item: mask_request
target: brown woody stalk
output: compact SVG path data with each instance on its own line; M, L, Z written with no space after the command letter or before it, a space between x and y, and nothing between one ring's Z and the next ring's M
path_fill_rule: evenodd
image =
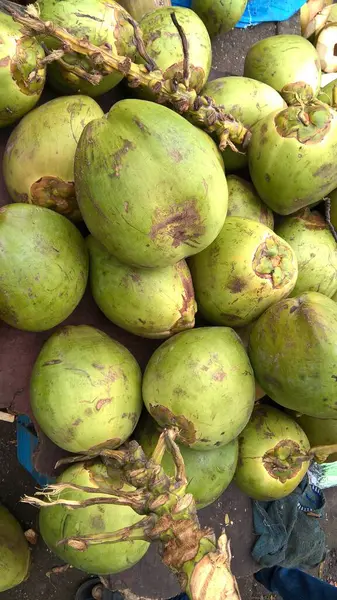
M72 457L59 462L67 464L100 457L107 467L120 470L126 483L136 488L135 492L122 492L112 487L108 492L106 480L103 490L99 490L105 496L81 501L70 501L62 498L62 492L67 489L74 489L74 485L65 483L52 485L44 491L45 499L26 497L24 501L40 507L46 507L57 504L66 506L70 510L74 510L102 502L113 504L126 504L145 517L141 521L130 527L111 533L85 535L61 540L59 544L66 544L79 551L85 551L89 546L131 540L160 541L162 546L162 560L177 576L180 584L191 600L240 600L240 594L230 566L231 558L229 543L224 532L216 543L213 529L200 527L193 495L186 492L187 481L183 459L178 446L174 441L178 431L172 429L163 431L151 458L149 460L137 442L131 441L117 450L102 450L98 452L90 452L78 457ZM175 464L175 477L168 477L160 464L166 450L170 452ZM97 494L97 488L84 488L76 485L76 489Z
M98 84L103 76L117 70L125 76L130 86L135 87L142 86L150 90L159 103L169 103L174 110L184 115L197 126L216 136L221 150L225 149L228 144L235 151L236 145L240 145L244 150L247 146L251 136L249 130L227 113L222 106L217 106L211 98L197 95L196 91L188 89L184 83L178 83L164 77L161 71L157 69L149 72L146 65L139 65L132 62L130 58L113 54L110 48L102 46L98 47L91 43L87 38L79 39L65 29L54 24L50 21L46 22L41 20L35 7L31 5L25 8L8 0L0 0L0 11L10 15L16 21L22 24L26 29L28 34L43 35L50 36L60 42L60 49L67 53L76 53L86 57L92 68L90 73L79 67L67 63L64 58L56 58L61 66L93 84Z

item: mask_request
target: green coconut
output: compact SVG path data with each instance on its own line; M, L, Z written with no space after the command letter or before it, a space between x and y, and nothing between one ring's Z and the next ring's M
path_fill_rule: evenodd
M239 458L235 477L235 481L241 490L255 500L266 501L280 499L292 493L303 479L310 465L310 458L309 454L310 444L306 435L299 425L287 415L273 407L261 405L255 408L250 422L239 437Z
M180 34L172 19L173 12L179 24L183 29L188 43L189 59L189 75L188 88L200 92L207 80L210 72L212 61L212 53L211 42L206 28L202 21L192 10L182 7L164 7L150 12L144 16L140 23L147 55L154 60L157 66L162 72L165 79L184 81L184 52Z
M242 326L249 324L261 315L270 305L289 295L295 285L298 273L296 256L290 245L262 223L239 217L228 217L220 233L214 242L202 252L190 259L190 267L199 310L208 321L219 325Z
M179 445L185 465L188 482L187 493L191 493L195 500L198 510L204 508L217 500L229 485L233 479L237 464L238 456L238 442L236 438L228 444L224 446L206 451L200 451L192 449L182 445ZM159 438L160 430L155 421L149 416L141 420L139 429L136 433L136 438L147 456L151 457ZM166 451L162 461L162 465L166 474L173 477L175 473L175 467L171 454Z
M121 5L113 0L81 0L80 5L78 0L38 0L37 5L41 19L45 21L51 21L56 25L66 28L72 34L81 39L86 38L93 44L110 48L116 54L134 59L136 54L136 50L134 42L134 29L127 19L131 17ZM62 93L79 93L95 97L99 96L115 87L122 80L123 75L117 71L107 75L96 85L73 73L56 60L48 65L48 81L56 90ZM80 68L88 73L92 73L92 63L84 57L69 51L62 59L70 67ZM48 37L43 40L49 49L53 50L61 46L54 38Z
M289 411L291 417L296 420L307 436L309 440L311 447L337 445L337 419L320 419L297 413L293 411ZM328 463L337 461L337 452L329 456L324 462Z
M286 105L280 94L271 87L262 82L246 77L231 76L224 77L208 82L203 91L203 93L213 98L216 103L226 107L226 112L231 114L248 128L250 128L259 120L275 110L284 108ZM228 146L222 154L225 162L226 171L235 171L243 168L248 164L248 160L245 151L237 152L233 152Z
M335 189L329 194L330 204L330 214L331 222L335 230L337 231L337 189Z
M153 354L147 366L143 381L143 398L147 409L160 426L175 426L179 428L179 440L183 444L197 450L205 450L226 445L237 437L249 420L255 399L255 382L253 372L242 342L233 329L220 327L205 327L179 333L163 343Z
M20 584L28 578L30 563L30 552L27 541L19 523L5 507L0 506L0 592L6 591Z
M223 0L192 0L192 9L198 14L205 24L211 37L225 33L234 28L234 27L242 17L247 5L247 0L228 0L224 3Z
M35 38L25 35L21 24L17 23L8 15L0 12L0 36L1 40L0 49L0 128L12 124L34 107L40 98L45 83L46 69L40 62L44 57L44 51Z
M286 217L276 228L276 233L290 244L296 255L298 263L298 276L296 284L290 296L298 296L304 292L311 291L319 292L331 298L337 290L337 245L324 218L316 211L312 212L307 208L292 216Z
M258 122L253 128L248 153L250 175L259 196L271 209L280 214L287 215L319 201L337 187L337 170L335 166L335 148L337 144L337 113L327 105L314 102L303 105L297 105L272 113Z
M58 325L70 315L79 303L85 291L88 275L88 256L84 241L78 230L68 219L48 209L26 204L12 204L0 208L0 238L1 242L0 263L0 318L13 327L29 331L44 331Z
M30 390L31 407L35 418L42 430L55 444L71 452L82 453L102 445L109 448L115 448L121 445L132 433L138 421L142 409L141 386L141 373L138 363L130 352L123 346L101 331L86 325L64 327L52 335L44 345L34 365L31 377Z
M90 280L93 297L105 316L117 325L137 335L148 338L165 338L180 331L194 327L195 319L196 305L191 275L186 262L182 260L175 264L166 267L154 269L145 269L132 267L121 262L107 251L94 237L87 237L90 259Z
M274 228L274 219L272 211L260 200L253 185L249 182L235 175L227 175L228 195L228 211L227 216L247 218L261 223L272 229Z
M305 84L311 87L311 90L315 96L320 89L321 73L319 56L313 45L306 39L298 35L287 35L272 36L261 40L256 43L249 49L245 59L244 71L244 75L265 83L269 85L282 94L285 87L296 83Z
M336 392L337 370L337 304L332 300L317 292L307 292L295 298L288 298L270 307L253 326L250 336L249 347L249 354L256 378L269 397L280 405L310 416L320 418L337 418Z
M164 267L175 263L187 256L200 252L213 241L221 229L227 213L227 185L220 154L215 144L208 135L168 108L147 101L131 99L121 101L114 105L106 117L93 121L85 127L79 142L75 159L75 181L77 197L82 215L91 233L115 256L122 262L139 267Z
M149 546L147 542L138 540L92 545L85 550L81 551L59 542L66 538L95 534L110 534L125 527L129 527L140 521L143 517L134 512L130 507L110 504L98 504L73 510L61 505L41 508L39 519L39 526L42 537L49 548L62 560L76 568L91 574L104 575L119 573L135 565L145 554ZM96 487L103 488L110 492L111 488L116 488L128 492L134 489L121 481L116 472L112 473L99 461L73 464L57 479L57 484L67 483L92 488ZM61 495L62 499L74 501L83 501L102 497L102 493L89 493L78 490L64 490Z
M76 200L74 181L74 161L75 151L81 134L86 124L95 119L103 116L103 112L99 106L92 98L85 96L69 96L55 99L37 108L24 117L11 134L7 143L4 155L3 172L6 185L12 199L16 202L26 202L52 209L76 221L82 219Z

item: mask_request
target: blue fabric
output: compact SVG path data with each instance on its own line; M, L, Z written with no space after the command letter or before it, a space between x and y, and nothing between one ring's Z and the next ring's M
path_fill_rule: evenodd
M337 600L337 588L310 575L298 569L290 569L279 567L264 569L255 574L256 580L263 585L270 591L279 594L283 600Z
M267 502L253 502L253 511L254 528L258 538L251 553L255 561L263 567L281 566L289 568L294 567L308 568L316 566L325 558L326 552L325 534L320 526L320 520L324 515L325 498L322 492L309 484L307 475L296 490L284 499Z
M292 16L305 4L305 0L249 0L245 12L236 27L239 28L244 28L256 25L263 22L273 22L284 21L288 19ZM172 6L178 6L191 7L192 1L190 0L172 0Z

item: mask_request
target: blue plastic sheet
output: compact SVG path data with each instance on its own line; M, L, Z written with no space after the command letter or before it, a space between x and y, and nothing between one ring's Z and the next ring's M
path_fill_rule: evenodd
M287 20L297 12L305 2L305 0L249 0L245 12L236 27L239 28L245 28L250 26L254 26L260 23L273 21L275 22ZM173 6L180 6L191 7L191 0L172 0Z

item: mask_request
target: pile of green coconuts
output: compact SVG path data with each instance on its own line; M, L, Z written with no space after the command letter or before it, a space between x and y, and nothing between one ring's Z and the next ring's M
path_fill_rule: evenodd
M210 37L233 27L247 4L238 0L235 14L211 18L209 2L194 2L194 10L170 7L168 1L151 11L132 12L133 3L97 0L39 0L35 6L35 17L64 28L77 37L139 66L153 61L175 92L179 85L221 107L252 132L248 147L228 145L220 151L214 131L203 131L169 105L157 103L154 88L134 87L104 115L99 98L123 80L123 72L106 70L100 78L87 56L62 46L57 38L30 31L0 6L0 126L9 128L2 168L3 176L12 203L0 208L0 319L11 327L34 333L54 329L36 359L31 378L30 397L33 414L42 431L60 448L84 457L103 449L117 449L133 436L150 458L163 428L176 427L189 483L187 491L193 494L198 510L214 502L234 479L242 491L255 500L273 500L287 496L298 486L316 456L327 458L321 446L337 444L337 84L321 88L321 63L314 45L302 36L282 35L261 40L247 51L243 76L230 76L208 81L212 59ZM40 531L48 546L62 559L84 571L102 575L120 572L137 563L148 550L148 542L142 540L90 546L84 552L60 543L61 538L114 531L137 524L141 516L128 506L98 504L75 511L60 505L40 509ZM109 321L136 336L160 340L143 374L130 350L91 325L61 326L79 304L88 284L97 305ZM28 575L29 552L9 514L0 508L0 528L17 537L18 553L6 552L6 579L1 575L0 592L18 584ZM128 488L100 459L73 463L57 481L87 488L97 479ZM68 500L84 501L93 495L75 487L63 493ZM58 97L45 103L39 102L46 80ZM162 463L167 475L174 476L173 459L166 451ZM189 56L173 18L173 11L184 34ZM127 4L141 29L135 29L135 22L123 5ZM141 32L144 54L134 31Z

